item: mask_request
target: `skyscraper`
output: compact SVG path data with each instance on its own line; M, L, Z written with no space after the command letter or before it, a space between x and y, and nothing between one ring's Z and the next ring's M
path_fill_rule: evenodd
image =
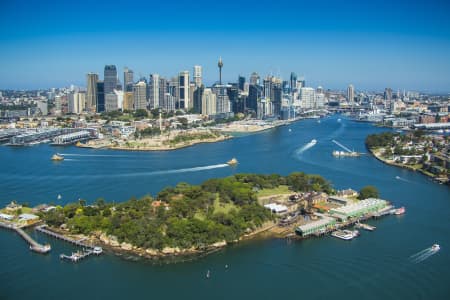
M150 109L152 109L159 108L160 100L160 78L159 74L151 74L149 77L149 96L148 94L149 101L149 105Z
M384 95L385 104L384 102L385 109L389 109L391 108L392 94L392 89L390 88L385 88Z
M124 73L124 80L123 87L124 92L130 92L133 90L134 76L134 72L126 67L125 66Z
M204 115L215 115L216 113L216 106L217 108L216 99L216 94L214 94L210 88L206 88L203 92L202 99L202 106L201 113Z
M310 109L315 108L315 91L313 88L307 87L302 87L300 90L301 103L301 107L304 109Z
M75 92L68 95L68 111L69 113L80 114L85 108L85 93L83 93Z
M179 73L178 80L178 103L177 108L180 109L188 109L190 105L190 101L189 96L190 95L189 88L189 71L183 71Z
M240 91L244 91L245 87L245 77L243 76L239 76L238 79L238 87Z
M194 71L193 76L196 89L197 88L199 88L202 84L202 67L197 65L195 66L194 67Z
M350 84L347 89L347 99L350 104L353 105L355 95L354 94L354 86L351 84Z
M101 112L105 111L105 99L104 86L104 82L102 81L97 81L97 99L96 110L97 112Z
M88 73L87 76L87 85L86 102L86 106L87 110L91 111L95 111L97 102L97 90L98 74L92 73Z
M104 69L104 93L106 94L110 93L114 93L114 89L116 89L117 85L117 73L116 66L114 65L106 65Z
M260 77L258 74L259 73L253 72L250 77L250 85L259 85Z
M159 107L160 107L167 110L169 109L164 105L165 101L165 94L168 93L168 83L166 79L161 77L160 76L159 91Z
M146 96L147 88L147 84L143 81L139 81L138 83L133 86L134 102L134 108L135 110L140 109L146 109L147 107L147 94Z
M297 77L296 73L292 72L291 71L290 78L290 90L292 94L296 89L297 87Z
M193 108L195 113L201 113L202 111L202 101L203 93L205 88L203 84L194 91L193 104Z

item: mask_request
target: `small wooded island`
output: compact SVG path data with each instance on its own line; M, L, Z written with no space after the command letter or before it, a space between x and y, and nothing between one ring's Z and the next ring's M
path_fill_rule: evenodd
M121 250L131 251L142 256L152 257L202 253L216 249L237 241L246 235L259 232L265 226L274 226L275 216L266 208L258 202L258 191L265 190L272 194L291 193L299 191L310 191L332 193L333 189L328 181L318 175L309 175L302 173L293 173L287 176L273 175L240 174L220 179L210 179L199 185L192 185L181 183L174 187L168 187L159 192L155 198L145 196L139 199L133 198L121 203L110 203L98 198L92 205L87 205L84 200L68 204L63 207L59 206L40 215L44 222L52 228L67 234L83 234L95 242Z

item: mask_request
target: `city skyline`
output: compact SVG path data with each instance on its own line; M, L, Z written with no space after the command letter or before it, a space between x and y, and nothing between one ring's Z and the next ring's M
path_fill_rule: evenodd
M71 84L86 86L85 75L90 72L102 74L104 65L115 64L120 75L126 65L135 72L135 78L156 73L167 79L186 69L192 74L193 66L200 65L203 69L203 80L207 86L218 81L217 59L221 56L224 61L223 82L236 82L239 74L248 77L254 70L261 75L272 74L288 81L291 71L305 77L309 86L344 90L352 83L356 90L382 90L386 87L433 92L450 92L450 21L446 18L450 4L432 0L425 4L416 1L391 4L375 1L370 3L323 1L317 3L284 1L275 6L266 1L239 3L239 10L234 1L218 4L199 1L189 4L174 2L175 10L171 11L160 3L142 3L138 9L112 3L106 11L102 1L91 5L84 1L76 5L63 4L50 1L24 3L1 3L0 35L2 42L0 61L2 68L0 75L1 89L28 89L67 86ZM93 17L87 18L85 12L89 8Z

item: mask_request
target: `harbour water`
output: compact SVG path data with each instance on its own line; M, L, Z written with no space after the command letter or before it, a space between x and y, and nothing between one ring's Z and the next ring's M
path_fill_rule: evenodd
M331 156L332 150L339 150L332 140L336 140L354 151L365 152L364 139L367 134L385 130L363 123L355 123L335 116L320 120L306 120L258 134L253 134L214 144L204 144L169 152L133 152L81 149L74 147L54 147L47 145L20 148L0 147L0 206L15 200L33 205L44 202L62 204L84 198L89 203L100 197L117 202L136 196L154 194L162 188L183 181L195 184L212 177L223 177L238 172L273 173L287 174L293 171L321 174L332 182L336 188L360 188L369 184L377 186L383 198L392 201L395 206L406 206L406 215L392 216L369 222L378 228L372 232L362 232L360 237L349 242L329 237L287 243L283 240L259 240L244 242L198 260L168 265L126 259L109 254L91 258L78 264L71 264L60 260L59 253L71 253L76 248L61 241L52 239L39 233L30 232L41 243L50 242L53 252L45 256L33 253L21 238L9 231L0 230L0 299L24 299L35 297L46 299L118 299L153 298L176 299L271 299L288 297L314 299L450 299L450 255L450 189L431 181L421 174L383 164L369 155L339 158ZM409 257L435 243L440 243L440 251L419 262ZM53 162L49 159L55 152L64 153L66 158L63 162ZM234 156L240 162L234 169L224 163ZM305 147L314 138L318 142L311 147ZM210 269L210 278L205 277Z

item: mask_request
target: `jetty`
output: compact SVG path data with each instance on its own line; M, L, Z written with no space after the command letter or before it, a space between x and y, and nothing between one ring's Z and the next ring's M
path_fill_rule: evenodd
M42 245L37 242L32 238L22 229L18 227L11 224L5 224L7 223L0 222L0 227L13 230L17 232L30 246L30 250L34 251L38 253L45 254L49 252L50 252L51 248L50 244Z
M47 225L35 226L35 230L48 235L54 238L73 244L77 246L82 247L82 251L78 251L69 255L64 254L60 254L60 259L67 260L73 262L77 262L86 258L93 254L98 255L102 254L103 250L101 247L88 244L84 242L88 239L87 238L77 239L73 239L57 233L47 229Z
M83 242L87 240L87 238L83 238L78 240L69 238L57 233L47 229L47 225L42 225L40 226L35 227L35 230L48 235L54 238L62 240L73 244L80 247L89 248L94 248L94 246L89 245Z

